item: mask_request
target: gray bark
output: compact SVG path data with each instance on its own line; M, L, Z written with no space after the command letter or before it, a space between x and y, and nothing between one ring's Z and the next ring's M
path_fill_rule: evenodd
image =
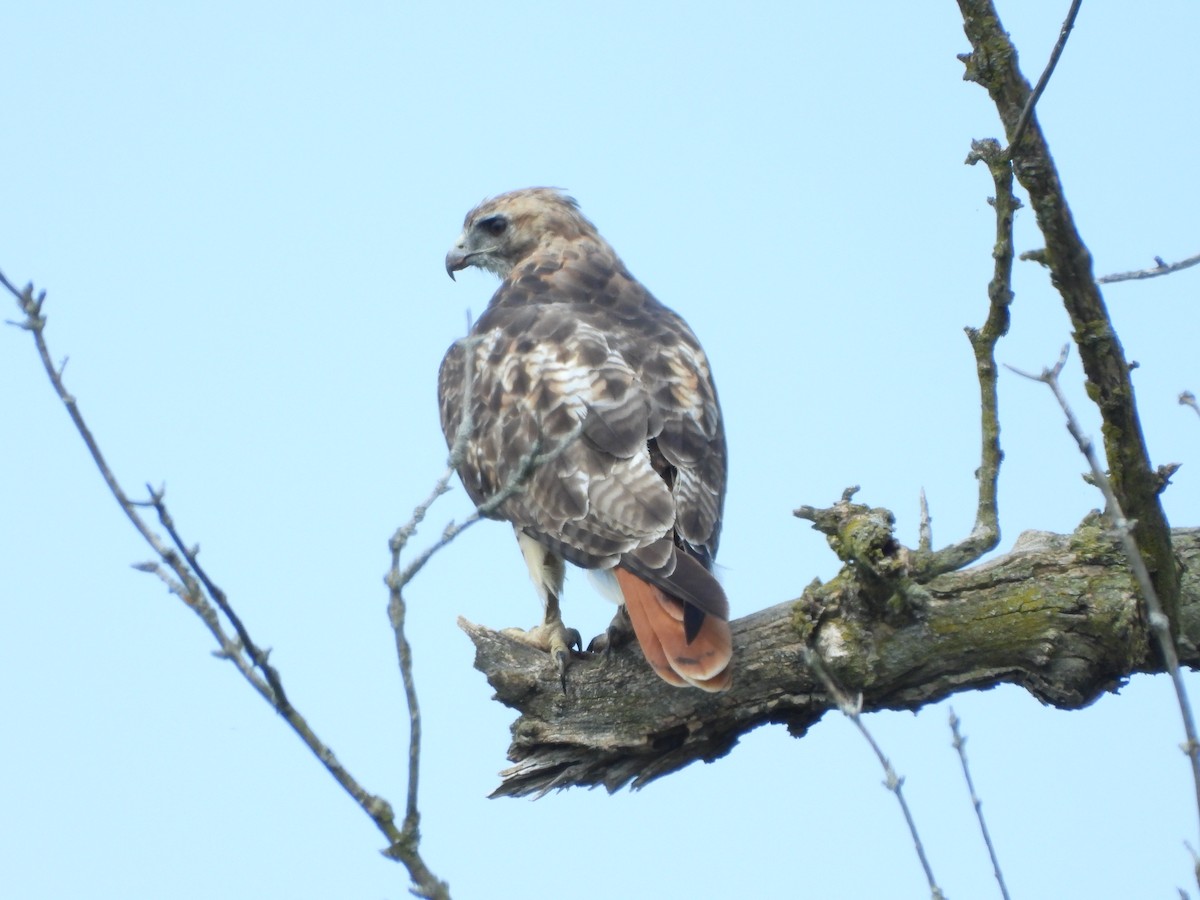
M814 582L799 599L781 603L733 622L736 672L731 690L717 695L672 687L657 679L633 644L608 656L577 660L570 670L566 695L547 655L488 628L459 620L477 647L476 665L487 677L500 701L521 713L512 726L511 762L493 796L523 795L571 786L637 787L694 761L715 759L729 752L742 734L764 723L780 723L799 737L835 704L801 659L804 644L811 641L843 688L863 696L863 709L915 709L959 691L1016 683L1044 702L1063 709L1079 708L1117 687L1132 673L1156 669L1135 582L1112 536L1093 517L1070 535L1026 531L1008 554L967 570L941 575L922 585L907 584L901 592L872 590L853 563L825 585ZM1182 662L1195 668L1200 659L1200 527L1173 531L1174 550L1183 574L1177 641Z

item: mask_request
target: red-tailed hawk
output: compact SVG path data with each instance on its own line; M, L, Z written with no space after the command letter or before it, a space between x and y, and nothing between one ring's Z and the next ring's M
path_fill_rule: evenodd
M720 410L706 355L685 321L654 298L632 275L572 199L552 188L529 188L488 199L466 215L462 233L445 258L448 274L474 265L500 275L502 283L468 337L452 346L442 362L438 385L442 428L452 448L466 415L465 444L454 463L470 498L478 505L506 490L512 492L486 514L511 522L545 610L544 623L520 635L553 655L563 681L579 633L562 625L559 603L566 561L596 572L618 590L625 609L590 649L609 649L627 635L630 621L647 662L670 684L720 691L731 683L731 639L726 596L711 570L718 544L726 478L726 447Z

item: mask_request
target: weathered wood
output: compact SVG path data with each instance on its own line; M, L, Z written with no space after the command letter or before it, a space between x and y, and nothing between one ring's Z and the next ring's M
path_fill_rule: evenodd
M733 622L736 670L732 689L720 696L670 687L652 673L633 644L605 658L579 659L572 667L565 696L548 656L495 631L459 620L477 647L476 666L486 674L499 700L522 713L512 727L511 762L495 795L522 795L571 786L636 787L697 760L712 760L726 754L744 733L764 723L782 723L797 737L834 705L800 658L805 634L809 634L833 673L848 690L862 693L864 709L914 709L959 691L1016 683L1044 702L1064 709L1081 708L1131 675L1154 666L1134 581L1116 544L1094 519L1069 536L1027 531L1008 554L967 570L943 575L905 594L903 604L866 602L849 569L825 585L812 585L799 600L782 603ZM1172 532L1183 574L1179 648L1182 662L1195 667L1200 660L1200 527Z

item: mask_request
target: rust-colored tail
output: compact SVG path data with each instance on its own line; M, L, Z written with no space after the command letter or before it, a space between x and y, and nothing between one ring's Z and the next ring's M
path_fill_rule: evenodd
M689 621L698 614L702 619L691 641L687 639L684 602L669 596L663 590L625 569L618 567L615 572L636 636L646 659L662 679L676 686L694 686L710 692L718 692L727 688L731 681L732 640L728 622L714 615L701 612L693 607L689 612Z

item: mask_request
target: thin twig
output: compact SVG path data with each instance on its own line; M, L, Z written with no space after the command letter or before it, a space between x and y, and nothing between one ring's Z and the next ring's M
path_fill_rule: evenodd
M852 699L829 671L819 653L807 645L803 651L805 662L821 681L842 712L851 720L875 753L885 773L884 786L895 794L901 808L930 887L932 900L943 900L945 896L937 884L910 810L902 792L903 778L897 775L891 763L865 725L861 716L862 702L861 694Z
M913 578L922 583L941 573L962 569L997 546L1000 539L998 508L998 479L1003 456L999 438L1000 432L995 348L999 340L1008 333L1013 295L1011 284L1014 253L1013 230L1015 214L1022 204L1014 195L1012 166L996 140L972 141L972 149L965 162L970 165L982 162L987 165L994 182L995 196L988 200L995 210L996 227L993 247L994 271L988 286L989 312L981 328L967 327L965 331L973 349L980 392L980 466L977 471L978 497L975 523L970 534L963 540L934 552L918 553L913 563Z
M1200 264L1200 253L1174 263L1167 263L1160 257L1155 257L1155 267L1107 275L1096 279L1098 284L1105 284L1133 280L1140 280L1162 276L1183 270Z
M413 882L412 893L427 898L449 898L449 887L430 870L419 853L420 833L419 793L422 721L413 668L412 648L405 631L407 605L403 595L404 588L420 568L449 539L443 534L443 542L427 549L418 557L419 563L400 571L401 554L436 500L448 491L456 462L461 455L471 428L471 404L467 401L451 450L449 464L425 500L415 508L409 520L395 531L389 542L391 565L384 580L389 592L388 617L393 631L398 663L409 715L408 778L405 813L400 840L394 842L388 853L407 867ZM465 355L463 395L470 399L473 382L474 347L477 339L467 338L458 343Z
M461 523L449 522L439 539L421 552L402 570L398 569L399 554L422 520L433 501L447 490L450 481L461 460L474 427L471 398L474 387L474 348L482 339L478 336L469 336L457 342L465 353L462 395L462 417L457 427L450 451L448 467L425 502L416 508L410 521L397 530L392 539L394 570L388 574L388 585L401 591L437 552L481 519L489 516L508 500L525 489L528 479L538 468L555 459L571 447L582 432L582 421L551 450L543 452L540 438L520 461L497 492L478 504L474 512Z
M1059 378L1069 352L1067 344L1054 366L1043 370L1040 376L1010 368L1018 374L1049 386L1066 417L1068 429L1086 458L1091 469L1093 482L1102 492L1105 498L1107 515L1112 523L1145 600L1149 627L1175 689L1186 738L1182 748L1189 759L1193 774L1197 812L1200 817L1200 748L1192 710L1188 699L1168 618L1163 609L1148 570L1133 536L1132 523L1127 520L1106 473L1097 456L1093 442L1082 430L1061 390Z
M13 294L26 318L22 321L9 323L28 331L33 335L37 352L54 388L86 446L110 491L135 528L157 555L165 559L169 550L159 537L145 523L113 474L89 428L78 410L74 396L66 390L63 379L63 367L54 367L43 333L47 321L42 311L45 298L45 290L34 296L32 283L19 291L0 271L0 284Z
M0 272L0 283L15 296L26 319L11 323L31 333L45 371L117 503L159 560L135 565L137 569L156 575L205 623L219 645L218 656L232 662L249 684L277 711L332 776L370 818L394 848L404 837L395 825L393 810L386 799L368 792L342 765L330 748L316 734L306 720L286 699L278 673L266 663L266 653L257 649L222 592L196 563L196 549L186 549L163 502L162 493L152 491L149 501L131 501L113 473L78 408L76 400L65 388L62 367L54 367L45 339L44 292L34 296L32 284L20 291ZM177 550L162 539L147 523L138 510L149 507L156 509ZM236 623L237 639L228 636L209 597ZM248 647L255 648L249 656Z
M1010 139L1007 154L1010 159L1020 140L1037 103L1045 89L1063 51L1081 5L1082 0L1073 0L1070 8L1046 67L1025 104Z
M920 518L918 536L918 550L927 553L932 552L932 535L931 518L926 493L923 486L920 490L919 499Z
M150 499L148 505L155 509L160 522L178 550L184 557L190 570L204 587L205 591L229 621L238 637L241 646L254 664L263 674L273 693L273 701L281 711L292 709L277 670L268 662L269 653L262 650L255 644L239 617L229 604L226 594L211 579L198 561L198 546L188 547L182 539L164 502L165 488L156 490L147 484Z
M540 452L540 442L536 443L531 452L525 455L504 484L496 493L478 505L473 513L460 523L449 522L438 539L420 553L398 574L399 587L406 586L433 556L470 527L489 515L510 498L524 490L529 477L536 469L564 453L582 432L582 424L569 433L553 450L544 453Z
M461 462L474 429L473 408L475 349L481 340L480 336L469 336L460 340L457 346L464 357L461 389L462 413L450 449L448 466L426 499L415 508L410 519L396 530L389 542L391 565L385 579L389 592L388 613L394 634L398 661L410 716L409 767L406 813L402 829L403 839L392 846L388 852L407 866L420 896L448 898L448 887L428 870L419 854L419 821L418 802L420 759L421 719L412 666L412 649L405 633L406 607L403 590L433 556L468 528L497 509L505 502L524 489L533 472L562 453L575 441L582 429L580 425L551 451L542 453L540 441L518 464L499 491L479 504L473 513L461 523L450 522L439 537L401 569L401 555L437 498L448 491L453 474Z
M1009 896L995 849L982 812L982 803L976 792L971 775L965 751L966 738L961 735L958 727L960 721L951 707L949 721L953 736L952 744L958 753L970 796L987 850L993 866L995 876L1002 896L1005 900L1009 900Z

